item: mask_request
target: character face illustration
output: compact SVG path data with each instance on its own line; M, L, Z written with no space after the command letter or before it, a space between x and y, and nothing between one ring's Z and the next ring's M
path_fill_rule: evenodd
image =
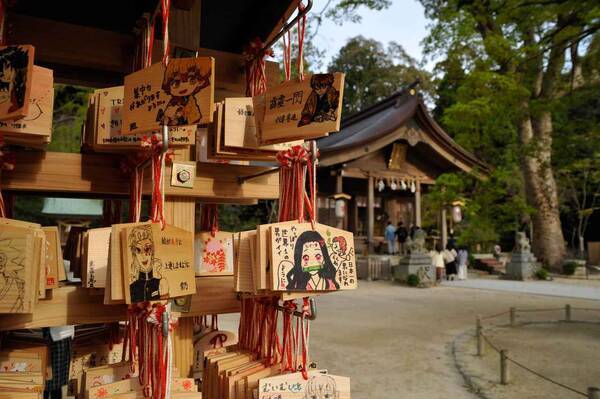
M305 394L305 399L337 399L339 396L335 380L329 376L324 375L311 378L307 384Z
M135 260L139 265L142 272L147 272L151 271L152 267L152 260L154 253L154 249L152 241L149 239L144 239L137 242L133 245L133 253Z
M320 82L315 85L315 90L319 96L323 96L326 92L326 91L329 86L328 84L321 82Z
M308 242L303 245L302 254L302 270L309 273L313 275L317 274L322 267L324 262L322 249L317 241L311 241L313 242Z
M199 82L197 75L194 71L191 71L186 74L182 74L178 76L170 82L170 92L172 96L185 96L193 94Z

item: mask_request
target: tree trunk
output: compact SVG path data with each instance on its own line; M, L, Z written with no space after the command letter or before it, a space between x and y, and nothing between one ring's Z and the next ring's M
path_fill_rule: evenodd
M532 248L537 258L555 270L560 270L565 253L565 246L559 212L557 189L555 180L551 166L552 126L551 113L547 111L542 111L534 117L526 117L521 123L519 129L520 142L527 148L522 158L522 165L527 199L530 206L535 209L532 218L534 234L532 238Z

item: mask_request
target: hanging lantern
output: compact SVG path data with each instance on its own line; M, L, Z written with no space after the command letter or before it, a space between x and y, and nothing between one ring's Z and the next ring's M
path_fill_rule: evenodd
M465 204L461 201L456 201L451 204L453 205L451 209L452 218L453 222L457 223L461 222L463 218L462 209L462 205L464 205Z
M396 179L392 179L392 182L390 186L391 190L395 190L394 191L398 189L398 186L395 180Z
M378 191L380 192L384 190L385 188L385 183L380 179L378 183Z
M401 188L402 190L406 190L407 189L407 185L404 179L402 179L401 184Z
M412 193L415 193L416 191L416 185L414 179L411 183L410 189Z

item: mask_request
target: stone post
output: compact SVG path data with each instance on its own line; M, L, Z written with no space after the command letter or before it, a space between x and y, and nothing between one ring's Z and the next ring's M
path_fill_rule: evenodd
M511 326L515 326L516 322L516 309L515 307L511 307L510 310L510 324Z
M505 349L500 351L500 356L501 384L505 385L509 383L510 375L509 371L508 358L507 360L509 351Z
M565 321L567 322L571 322L572 320L571 310L571 306L570 304L566 304L565 307Z
M482 334L482 329L481 316L477 314L476 321L476 330L477 352L477 356L482 356L484 352L484 344Z
M588 399L600 399L600 388L594 387L588 387Z

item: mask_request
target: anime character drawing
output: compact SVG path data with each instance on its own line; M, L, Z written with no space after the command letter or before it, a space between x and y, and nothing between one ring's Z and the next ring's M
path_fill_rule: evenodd
M338 391L336 382L334 378L328 375L324 374L319 374L310 378L305 387L304 399L338 399L341 393Z
M10 101L10 106L7 112L10 113L16 111L25 105L25 96L27 84L27 76L29 61L28 51L16 46L11 46L0 50L0 105Z
M167 66L164 73L162 88L170 97L166 107L159 110L157 115L156 120L164 124L171 126L188 125L199 124L202 118L202 113L195 97L201 90L210 85L211 71L210 69L203 75L196 59L192 58L184 59L172 59Z
M297 126L300 127L315 122L337 121L337 117L336 112L338 108L340 94L338 90L333 87L334 79L334 74L312 74L310 85L312 89L303 109L300 120Z
M0 302L4 299L13 286L17 291L17 295L11 308L11 312L19 312L24 309L25 289L25 283L24 279L20 278L17 271L22 269L22 266L12 271L8 269L8 257L4 252L0 252Z
M336 269L330 258L326 243L320 233L310 230L302 233L296 241L294 251L294 263L292 268L287 274L288 284L286 290L335 290L339 289L339 285L336 279Z
M159 259L155 258L155 247L153 239L151 225L144 225L133 228L128 237L129 246L133 258L131 266L130 282L130 295L132 303L159 299L168 295L168 283L166 279L161 276L162 263Z

